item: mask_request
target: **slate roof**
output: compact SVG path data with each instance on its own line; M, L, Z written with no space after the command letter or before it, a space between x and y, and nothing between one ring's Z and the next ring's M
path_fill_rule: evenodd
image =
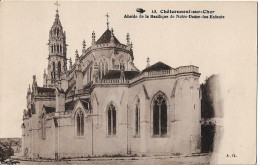
M159 62L156 63L144 69L142 72L148 72L155 71L166 70L170 70L173 68L168 65L164 64L164 63L159 61Z
M50 113L55 112L55 107L44 106L46 113L46 114Z
M85 109L88 109L86 110L90 109L90 103L89 99L81 99L81 101Z
M97 41L96 44L99 44L110 43L111 36L111 32L108 28ZM116 44L120 44L120 43L116 37L114 35L114 41Z
M40 93L50 93L55 94L55 89L53 88L40 87L36 87L37 92Z
M68 110L73 110L78 100L73 100L73 101L65 103L65 111ZM80 99L80 100L82 103L85 109L89 109L91 108L87 106L90 105L90 100L88 99Z
M104 79L119 79L121 75L121 71L119 70L109 70L103 78ZM129 79L128 80L133 78L137 76L140 72L138 71L124 71L125 79Z
M73 101L65 103L65 111L68 110L73 110L75 105L77 101L78 100L73 100Z

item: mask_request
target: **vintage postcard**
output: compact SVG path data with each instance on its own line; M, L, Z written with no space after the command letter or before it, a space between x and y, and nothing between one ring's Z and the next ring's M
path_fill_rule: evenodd
M111 1L107 2L70 1L1 1L0 6L0 151L0 163L43 164L192 164L256 164L256 108L257 74L257 2L137 2Z

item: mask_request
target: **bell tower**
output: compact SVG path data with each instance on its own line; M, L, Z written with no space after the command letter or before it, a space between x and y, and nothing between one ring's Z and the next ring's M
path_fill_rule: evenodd
M64 32L59 17L58 8L57 8L54 22L49 32L49 40L48 44L47 44L49 48L48 65L48 69L47 83L46 87L60 87L61 85L62 80L66 80L67 64L67 52L66 35L65 30ZM56 2L55 5L59 6L58 2Z

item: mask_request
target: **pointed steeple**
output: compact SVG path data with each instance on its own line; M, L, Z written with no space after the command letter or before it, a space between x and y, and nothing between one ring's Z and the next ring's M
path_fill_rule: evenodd
M93 46L96 42L95 41L95 32L93 30L92 35L92 44Z
M47 45L49 46L48 69L47 84L45 85L50 86L56 86L56 80L60 80L63 73L66 73L67 69L67 56L66 58L67 53L66 34L64 30L63 29L60 19L58 7L61 5L57 2L53 4L57 6L57 7L54 21L49 32L49 41Z
M147 57L147 64L146 68L147 68L151 65L149 64L150 60L149 57Z
M70 57L69 62L69 68L72 69L72 59Z
M78 52L78 51L76 48L75 54L76 58L75 56L75 62L76 70L80 70L80 60Z
M126 36L127 45L130 45L130 36L128 32Z
M75 57L75 61L78 61L79 60L79 56L78 51L76 48L75 54L76 58Z
M85 40L83 40L82 45L83 46L82 49L82 54L84 54L84 52L86 49L86 44Z
M61 22L60 22L58 10L56 10L55 21L54 20L54 25L61 25Z
M86 42L87 41L83 40L82 45L83 45L83 49L87 48L86 47Z
M33 87L37 87L37 84L36 75L33 75Z

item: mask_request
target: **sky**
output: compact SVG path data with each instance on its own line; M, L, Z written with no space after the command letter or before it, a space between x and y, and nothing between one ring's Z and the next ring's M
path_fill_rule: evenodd
M61 1L59 9L60 20L67 36L67 58L71 57L74 63L76 49L82 51L82 40L86 40L87 47L91 45L91 34L95 30L97 40L106 29L106 13L109 12L109 26L114 29L114 34L121 43L126 43L126 34L130 33L130 39L133 44L134 58L135 65L141 70L146 67L146 60L149 56L151 65L159 61L163 62L173 67L188 65L198 66L201 74L200 83L204 82L205 78L213 74L221 74L223 97L225 101L226 114L224 123L230 124L228 119L236 118L237 121L242 120L246 117L250 119L255 116L256 66L256 2L150 2L77 2ZM49 31L54 21L56 7L53 1L32 2L28 1L11 1L0 3L0 102L0 137L21 137L22 112L26 107L26 92L28 87L32 82L32 76L36 74L38 85L42 85L43 71L47 66L48 48L47 44L49 35ZM217 15L224 15L225 19L164 19L156 18L144 19L124 18L125 14L134 14L139 16L135 9L140 7L146 10L145 14L150 15L152 10L170 9L177 10L212 10ZM236 124L245 133L252 133L252 129L246 129L256 121L250 120L246 126L241 123ZM241 135L237 132L232 132L236 135Z

